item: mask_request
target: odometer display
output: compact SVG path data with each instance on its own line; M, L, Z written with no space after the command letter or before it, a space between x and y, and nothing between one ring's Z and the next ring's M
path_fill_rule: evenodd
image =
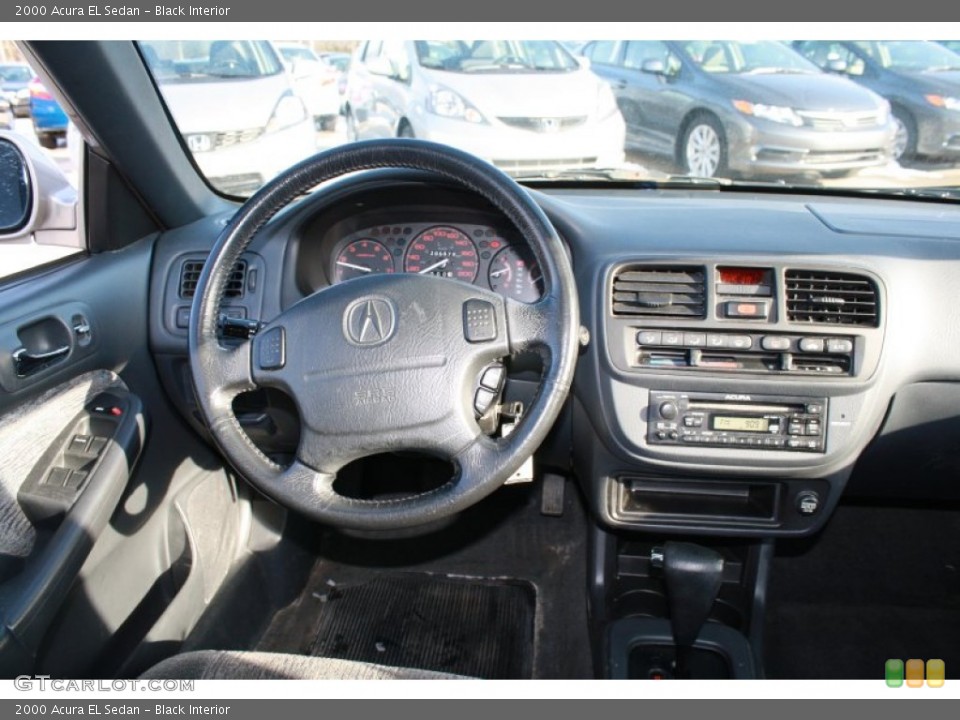
M479 258L477 249L472 240L461 231L449 226L439 226L428 229L415 237L408 248L404 264L404 272L432 275L455 279L470 283L476 279L479 267Z
M531 250L525 246L508 246L496 254L491 262L487 275L490 288L501 295L523 302L536 302L542 295L542 278L540 270Z
M337 255L334 266L334 282L340 282L370 274L391 273L395 272L394 260L389 250L380 242L370 239L361 239L350 242Z

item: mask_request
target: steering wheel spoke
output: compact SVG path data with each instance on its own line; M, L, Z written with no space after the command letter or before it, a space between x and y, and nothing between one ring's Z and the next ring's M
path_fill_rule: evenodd
M559 309L556 300L550 296L544 296L541 300L531 304L518 301L511 298L506 298L506 313L508 341L512 353L517 353L548 348L555 345L561 331Z
M232 412L231 403L238 394L258 388L251 373L251 362L252 344L249 339L239 344L225 347L213 342L205 355L205 371L199 381L206 386L205 392L210 396L213 405L221 410L221 414Z

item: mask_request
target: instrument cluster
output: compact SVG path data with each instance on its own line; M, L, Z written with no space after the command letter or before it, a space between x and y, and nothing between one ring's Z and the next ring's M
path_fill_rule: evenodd
M355 230L334 245L329 276L334 284L370 274L403 272L433 275L485 286L506 297L529 303L539 300L543 292L543 281L538 263L528 245L509 241L494 227L479 224L406 223L377 225Z

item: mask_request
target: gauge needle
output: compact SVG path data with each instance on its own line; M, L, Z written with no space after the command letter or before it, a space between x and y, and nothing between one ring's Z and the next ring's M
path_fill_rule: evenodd
M420 271L418 274L426 274L436 269L442 268L446 266L449 262L449 258L444 258L444 259L435 263Z
M349 268L363 272L368 273L372 272L371 268L347 262L341 261L336 261L336 264L340 266Z
M509 271L509 269L508 268L504 268L490 273L490 277L498 277Z

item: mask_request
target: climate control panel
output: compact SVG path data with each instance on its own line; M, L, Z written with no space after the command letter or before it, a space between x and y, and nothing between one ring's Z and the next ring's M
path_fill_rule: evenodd
M810 335L793 333L720 331L713 332L666 329L630 328L628 341L631 346L631 364L635 367L654 369L714 371L737 373L812 375L835 377L856 375L856 338L848 335Z
M827 399L785 396L667 392L650 392L647 441L655 445L733 447L745 449L811 452L824 452L826 445Z

